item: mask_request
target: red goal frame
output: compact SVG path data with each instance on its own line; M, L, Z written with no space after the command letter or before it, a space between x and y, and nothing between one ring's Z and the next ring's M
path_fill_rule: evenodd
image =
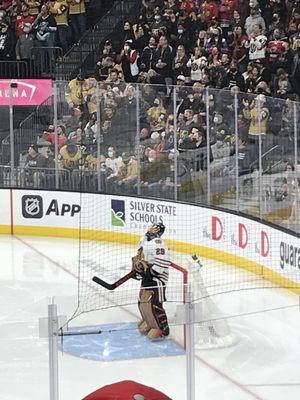
M171 267L173 268L181 273L182 273L183 279L183 298L182 300L184 305L186 302L187 293L188 275L188 271L184 268L174 263L171 263ZM183 340L184 345L183 346L185 350L186 348L186 330L187 328L185 323L184 325L184 342Z

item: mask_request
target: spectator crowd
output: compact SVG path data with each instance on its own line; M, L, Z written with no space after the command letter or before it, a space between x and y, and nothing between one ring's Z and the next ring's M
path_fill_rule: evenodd
M143 0L138 18L124 22L121 29L113 30L100 48L94 73L87 76L78 75L62 88L69 111L60 112L57 131L60 169L79 175L73 171L84 170L94 176L93 187L99 190L99 171L101 189L116 193L137 193L137 179L139 174L142 194L167 198L174 198L174 186L178 185L179 199L194 200L196 195L205 191L204 184L194 173L204 171L211 162L211 177L235 177L235 156L239 158L239 174L248 174L258 169L258 138L262 137L262 153L271 153L271 157L265 157L262 163L263 173L283 172L294 163L294 117L300 94L300 5L298 0L181 0ZM50 125L32 146L30 152L35 156L36 145L47 149L38 162L44 165L46 158L53 167L55 138L54 126ZM60 10L64 0L57 0L43 5L57 30L62 17L52 10ZM40 12L32 24L34 30L42 17ZM64 7L70 7L70 0Z
M136 21L125 21L122 30L111 36L111 40L105 44L98 63L98 78L105 81L113 68L117 68L125 82L143 82L176 84L182 79L188 86L199 81L205 86L220 88L236 86L243 92L259 93L284 98L293 94L299 95L300 4L297 0L292 1L280 0L207 0L203 1L189 0L178 1L174 0L144 0L142 11Z
M0 0L0 61L7 61L20 60L30 64L35 58L34 49L44 47L58 47L62 49L62 54L66 53L73 43L78 42L86 30L86 6L87 0Z

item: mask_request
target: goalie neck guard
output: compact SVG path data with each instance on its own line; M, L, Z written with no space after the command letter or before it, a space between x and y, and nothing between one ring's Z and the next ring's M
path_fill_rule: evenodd
M157 237L161 237L163 234L165 230L165 227L163 223L159 223L157 224L153 224L147 232L146 235L147 240L149 241Z

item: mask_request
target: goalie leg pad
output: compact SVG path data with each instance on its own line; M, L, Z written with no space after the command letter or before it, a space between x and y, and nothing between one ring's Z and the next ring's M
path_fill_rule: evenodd
M143 320L139 322L138 327L140 333L142 334L146 334L152 329L147 325L146 321Z
M163 336L169 336L169 329L167 317L166 313L161 303L154 300L156 296L154 296L154 291L152 290L141 289L140 293L139 308L142 317L146 324L149 329L149 331L154 329L160 332ZM155 332L154 336L159 333Z
M170 332L168 322L167 316L165 310L162 305L163 304L159 303L153 305L153 311L156 318L156 320L160 329L161 329L162 333L164 336L168 336Z
M153 313L152 304L153 291L149 290L141 289L139 303L138 302L139 309L143 319L146 323L150 329L159 329L157 322Z

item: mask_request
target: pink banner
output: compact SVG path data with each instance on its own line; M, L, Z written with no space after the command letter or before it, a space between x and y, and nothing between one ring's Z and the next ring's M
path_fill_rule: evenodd
M12 80L4 79L0 81L0 106L6 106L10 104L10 96L11 98L11 104L15 106L29 106L40 105L49 98L52 94L52 80L48 79L16 79Z

